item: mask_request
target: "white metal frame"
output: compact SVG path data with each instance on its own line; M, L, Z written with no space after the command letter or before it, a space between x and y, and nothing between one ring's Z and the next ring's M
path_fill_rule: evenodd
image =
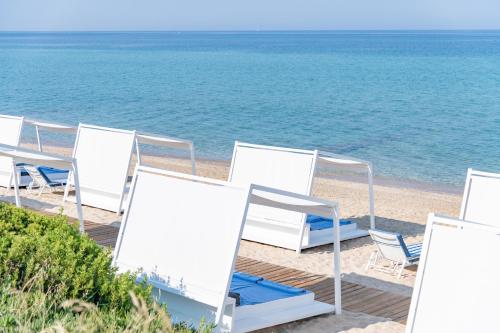
M162 170L138 165L135 171L128 202L120 230L113 258L113 264L123 271L142 269L148 280L153 286L153 296L162 302L166 302L169 311L175 314L182 311L183 319L196 326L202 318L196 317L201 313L212 313L212 318L203 318L216 324L216 332L246 332L326 313L341 314L340 234L339 230L338 205L334 202L257 185L238 186L227 182ZM248 306L237 307L233 299L228 297L232 273L234 269L244 222L250 204L263 205L332 217L336 226L334 230L334 250L335 306L314 301L313 294ZM217 291L210 289L210 282L202 283L198 286L189 285L193 272L185 273L180 272L168 262L154 264L154 270L150 271L136 262L149 254L169 252L164 247L178 248L178 242L187 242L191 234L176 234L176 225L181 226L189 225L195 223L191 228L215 228L213 232L214 238L207 239L207 244L189 244L191 253L181 254L180 260L196 265L196 261L216 261L210 267L215 266L227 273L218 273L226 284ZM231 230L218 230L225 222L220 222L219 212L229 209L226 202L214 200L215 193L211 195L210 187L217 191L237 191L241 211L230 213L239 216ZM172 201L170 208L165 211L156 204L167 196L178 200L179 194L184 198L189 198L189 212ZM144 231L144 223L156 230L149 230L162 242L156 242L134 232L138 228ZM217 251L223 253L226 261L230 255L232 259L221 266L218 257L204 258L206 246L210 246L211 256ZM207 280L212 272L198 272L197 281ZM186 280L177 286L175 276L187 276ZM220 243L231 243L235 244L234 248L221 247ZM201 209L208 206L211 212ZM206 219L197 218L201 213ZM169 221L169 216L175 216L174 220ZM169 270L175 272L171 277ZM151 213L151 205L155 211ZM141 209L134 208L137 204ZM198 235L192 235L196 240Z
M184 150L188 150L190 153L191 171L194 176L196 173L196 168L194 146L193 142L188 140L158 135L154 134L142 133L136 133L136 152L138 164L143 165L141 158L140 144L145 144L164 147Z
M75 194L78 219L80 223L79 227L81 232L84 232L84 228L83 213L81 205L80 188L79 183L78 168L76 159L58 155L45 153L19 147L6 145L0 145L0 156L8 157L12 159L12 171L15 172L16 168L16 163L41 164L56 168L66 168L72 171L74 176L75 190ZM19 191L19 186L17 177L13 177L14 181L15 199L17 207L21 207L21 199Z
M59 133L72 134L76 134L78 129L77 127L69 125L35 120L31 119L25 119L25 123L35 127L37 142L38 150L43 153L43 144L42 139L40 133L42 131L47 131Z
M500 306L500 286L498 282L500 278L500 266L495 258L500 250L500 228L483 224L429 214L419 266L414 287L406 329L406 333L451 332L456 333L483 332L491 332L496 331L500 324L497 311Z
M311 231L307 228L306 215L302 215L299 226L294 227L284 221L274 221L263 216L255 218L254 215L247 221L243 237L245 239L282 247L292 249L299 253L304 249L321 245L332 243L333 241L330 230ZM308 174L307 184L304 184L299 191L293 191L305 195L311 195L313 184L318 162L325 162L332 165L340 165L359 169L363 168L367 170L369 201L369 209L371 229L375 229L374 195L373 186L373 167L371 163L359 159L317 150L307 150L268 146L244 143L236 141L232 158L228 181L234 182L235 167L238 150L247 148L266 151L274 151L308 156L311 160L310 169L302 171ZM369 231L358 229L356 223L346 226L340 226L341 230L340 241L354 238L367 236ZM286 189L287 184L281 184L277 186L274 184L260 184L264 185ZM251 181L258 183L257 179Z
M18 146L20 142L24 120L24 117L13 116L5 115L0 115L0 127L9 127L5 129L14 131L0 133L0 144L12 146ZM12 171L10 167L11 161L8 157L2 157L0 160L0 164L2 164L0 171L0 186L10 188L12 185L13 175L17 175L17 169L16 173L12 173ZM10 137L5 137L6 133ZM18 128L13 128L14 125Z
M80 160L80 173L81 177L85 176L92 179L80 178L80 189L82 196L82 204L116 212L117 215L121 214L127 189L128 171L130 167L135 144L136 132L132 131L111 128L84 124L80 123L79 125L72 157ZM93 163L99 163L100 166L104 166L105 174L111 174L116 172L116 168L111 164L116 160L116 156L113 156L116 147L106 147L110 152L102 157L110 160L107 161L96 160L96 156L78 156L79 152L81 133L86 130L93 131L99 131L128 136L128 142L124 142L127 146L127 155L125 158L128 162L119 177L120 183L116 187L121 189L117 192L110 192L101 188L99 184L95 184L96 175L85 175L83 168L89 160ZM70 186L74 185L73 180L72 173L70 172L64 195L64 200L67 200L69 192ZM106 146L106 142L102 142L102 146Z

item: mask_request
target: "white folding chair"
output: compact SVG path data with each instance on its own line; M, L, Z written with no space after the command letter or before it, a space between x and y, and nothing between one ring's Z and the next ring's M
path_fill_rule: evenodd
M382 231L380 230L369 230L370 235L376 246L377 250L372 253L367 263L366 270L373 269L393 274L397 272L398 279L400 278L405 267L406 267L418 264L420 256L422 245L421 243L408 245L405 242L401 234ZM389 262L389 268L379 261L384 260Z
M32 180L31 181L27 188L30 193L36 187L38 191L38 196L41 196L45 189L49 189L51 193L57 190L64 190L67 182L63 177L57 180L53 180L39 167L31 165L24 165L23 168L28 173ZM67 178L68 171L61 170L61 173L64 173Z

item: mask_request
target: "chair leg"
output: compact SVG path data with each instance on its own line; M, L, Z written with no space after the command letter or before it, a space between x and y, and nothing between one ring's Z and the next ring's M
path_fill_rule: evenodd
M404 263L402 263L401 262L400 267L397 277L398 281L401 278L403 271L405 267Z
M370 258L369 258L365 268L365 271L367 271L373 267L374 266L375 266L378 256L378 251L375 251L371 253Z
M45 188L45 185L41 186L39 191L38 196L39 198L41 196Z

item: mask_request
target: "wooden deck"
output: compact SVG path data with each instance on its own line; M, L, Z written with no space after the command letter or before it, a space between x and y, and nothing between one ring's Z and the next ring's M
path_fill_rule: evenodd
M385 318L405 324L407 319L411 298L356 284L342 281L342 308L348 311L362 313ZM273 281L296 287L304 288L315 293L317 300L333 304L334 300L334 282L333 278L271 264L243 257L238 257L236 268L239 271L260 276ZM88 235L98 243L104 246L114 247L118 234L119 229L111 226L93 223L85 221L85 229Z

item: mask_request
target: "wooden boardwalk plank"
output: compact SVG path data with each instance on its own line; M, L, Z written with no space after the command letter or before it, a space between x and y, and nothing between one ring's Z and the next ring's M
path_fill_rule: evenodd
M410 298L357 284L344 281L342 281L342 300L343 308L349 311L365 313L371 315L385 318L405 324L408 314L410 303ZM236 270L249 274L257 275L270 280L288 285L307 289L315 293L316 300L333 304L334 300L334 279L329 277L267 263L239 256L236 265ZM118 228L108 225L104 225L85 221L85 226L87 234L99 244L108 247L114 247L119 232Z

